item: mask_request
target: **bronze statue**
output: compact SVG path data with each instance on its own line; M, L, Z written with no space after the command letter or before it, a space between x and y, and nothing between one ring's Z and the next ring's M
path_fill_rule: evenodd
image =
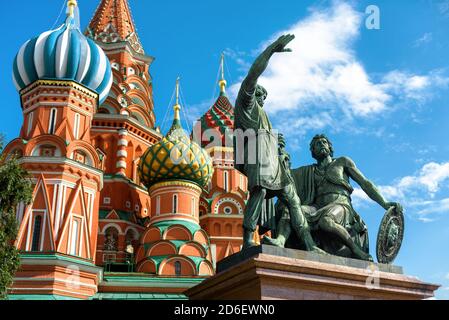
M278 143L278 135L274 133L271 123L263 108L268 91L256 83L266 68L270 59L274 53L290 52L286 45L294 39L294 35L287 34L282 36L264 50L255 61L241 86L235 105L235 138L242 143L234 143L234 149L236 167L248 177L248 188L251 193L245 209L243 226L244 230L243 245L244 249L255 245L254 238L257 225L261 228L271 229L274 214L272 198L276 196L288 208L292 223L292 228L303 244L306 250L322 252L316 245L311 236L307 221L301 210L301 204L298 196L295 191L293 180L289 175L281 160L282 151ZM243 139L246 134L248 139Z
M333 145L325 135L317 135L311 140L310 147L312 157L316 159L317 163L309 166L301 167L292 171L292 175L295 181L296 190L303 204L302 209L313 231L314 238L320 248L331 254L371 261L373 260L369 253L368 231L366 225L353 208L351 201L351 195L353 189L349 182L349 178L353 179L369 197L385 209L391 211L392 208L402 215L402 207L399 203L387 202L382 196L376 186L365 177L350 158L346 157L333 158ZM278 222L276 238L264 237L264 243L284 247L290 238L291 227L294 222L289 215L289 208L282 203L277 203L277 210ZM390 243L399 232L391 227L390 232Z

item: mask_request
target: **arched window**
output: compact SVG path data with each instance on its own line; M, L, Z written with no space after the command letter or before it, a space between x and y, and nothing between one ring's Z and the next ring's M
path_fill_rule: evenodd
M30 134L33 124L34 112L30 112L28 116L27 133L27 135Z
M176 276L180 276L182 272L181 263L180 261L175 261L174 265L175 267L175 274Z
M178 213L178 195L174 194L176 195L173 195L173 213Z
M55 133L56 125L56 120L57 112L56 108L52 108L50 113L49 128L48 132L49 134L53 134Z
M161 202L160 200L160 196L157 196L156 199L156 215L160 215L160 206Z
M74 139L77 140L79 136L80 120L80 114L76 113L75 116L74 120L74 124L73 131Z
M230 224L226 224L225 227L225 235L230 236L232 235L232 225Z
M224 188L225 192L228 192L228 172L226 171L224 171Z
M117 251L118 249L118 232L115 228L111 227L110 227L106 230L105 235L104 250L107 251Z
M77 256L79 251L79 221L76 219L75 218L72 222L71 242L70 251L70 255Z
M40 241L41 233L42 217L39 215L35 217L34 222L33 235L32 240L32 244L31 251L39 251L40 249Z
M41 145L39 149L39 156L44 157L52 157L56 156L57 150L57 149L55 146L51 145Z
M129 83L130 88L132 89L136 89L140 90L144 91L143 90L139 84L137 83Z
M146 121L142 115L136 112L132 112L131 115L131 117L135 119L140 123L144 125L148 125L146 123Z
M105 104L103 104L99 109L99 111L97 112L104 114L117 114L117 112L115 108L109 105Z
M111 64L111 68L112 68L118 71L120 70L120 65L117 63L115 62Z
M126 232L125 239L127 245L130 244L134 246L135 245L137 245L138 235L134 230L131 229Z
M196 207L196 204L195 197L192 197L191 208L191 214L194 215L195 215L196 209L195 211Z
M219 223L215 223L213 228L214 232L214 236L215 235L221 236L221 225Z
M132 103L135 104L145 107L145 104L143 100L139 97L133 96L135 97L131 97Z
M92 166L92 161L85 151L83 151L78 149L73 152L73 159L78 162Z

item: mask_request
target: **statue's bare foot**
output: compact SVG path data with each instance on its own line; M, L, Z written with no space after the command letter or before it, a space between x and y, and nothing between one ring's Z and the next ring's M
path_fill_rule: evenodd
M367 261L374 262L374 260L372 256L368 254L368 257L366 259Z
M369 261L373 262L374 261L371 255L370 254L365 252L361 249L357 247L356 247L354 251L353 252L354 254L357 258L362 260Z
M271 245L284 248L285 243L277 238L273 238L266 236L264 236L262 240L263 245L264 244Z
M325 251L316 246L314 246L311 251L312 252L325 255L327 255L329 254Z

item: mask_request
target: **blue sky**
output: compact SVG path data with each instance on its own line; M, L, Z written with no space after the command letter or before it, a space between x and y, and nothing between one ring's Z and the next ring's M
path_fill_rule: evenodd
M288 146L295 167L313 162L308 150L308 143L315 133L325 132L333 141L336 156L351 156L364 174L378 185L388 200L402 202L406 210L406 232L402 249L395 263L404 267L406 273L430 282L443 284L436 297L449 300L449 146L447 142L449 122L449 38L449 0L339 1L197 1L191 2L175 1L129 0L140 38L148 55L156 57L152 70L157 124L166 129L170 121L162 123L170 103L176 77L180 75L185 110L191 120L205 112L218 93L216 83L221 51L226 52L226 73L229 94L233 103L239 83L257 54L271 40L283 32L295 33L296 39L291 43L292 53L277 55L260 81L269 91L265 107L277 128L286 135ZM14 2L0 1L2 39L0 83L4 113L0 119L1 130L9 141L18 135L22 121L19 99L11 80L12 61L20 46L28 39L62 22L62 16L57 20L64 0L43 0ZM354 205L369 227L371 250L374 256L376 235L384 210L364 197L359 188L354 195ZM372 3L380 8L380 30L370 30L365 27L365 8ZM80 0L81 26L86 27L99 2Z

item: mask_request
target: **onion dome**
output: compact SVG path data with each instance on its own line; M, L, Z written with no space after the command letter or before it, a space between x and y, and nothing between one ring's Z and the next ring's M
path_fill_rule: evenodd
M195 137L201 137L201 144L203 148L212 143L214 146L231 147L233 146L233 139L231 130L234 126L234 108L226 95L226 81L224 78L224 55L222 55L221 62L221 79L219 82L220 94L217 100L210 108L197 122L194 130L200 129L201 131L199 136L199 132L195 132ZM219 143L214 141L215 137L220 137ZM207 130L211 130L210 134L202 134Z
M75 81L85 86L99 95L99 102L101 104L106 99L113 82L112 72L109 60L101 48L92 40L83 35L79 27L77 12L76 8L77 4L76 0L68 0L68 12L66 20L59 28L45 32L33 38L25 43L20 49L14 61L13 68L13 80L18 92L37 80L68 80Z
M147 150L141 158L139 166L139 173L141 178L141 182L149 188L157 182L171 180L187 180L195 183L204 188L209 182L213 173L212 160L205 150L200 147L196 142L192 141L182 127L180 119L180 106L178 102L179 96L179 81L178 79L176 90L176 104L174 107L175 114L172 126L166 136L160 141L149 148Z

